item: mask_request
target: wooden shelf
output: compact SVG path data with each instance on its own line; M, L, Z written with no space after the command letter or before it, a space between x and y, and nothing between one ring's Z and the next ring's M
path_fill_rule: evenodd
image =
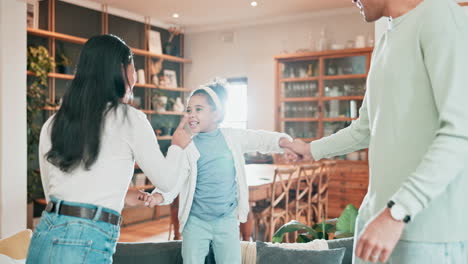
M280 120L283 122L316 122L320 120L317 118L281 118Z
M169 91L182 92L189 92L192 90L185 88L178 88L160 87L153 84L144 84L138 83L134 85L136 86L135 87L147 88L154 89L165 90Z
M174 112L172 111L160 112L152 110L140 110L143 112L147 114L162 115L171 115L182 116L186 114L183 112Z
M55 39L82 45L87 41L87 39L73 36L65 34L39 29L28 28L27 31L28 34L34 35L42 37ZM183 63L189 63L193 62L189 59L163 54L157 54L141 49L131 48L131 49L135 55L138 55L150 57L154 57L169 61Z
M320 99L317 97L295 97L293 98L281 98L280 101L285 102L306 102L313 101L317 101Z
M171 91L180 92L190 92L193 90L186 88L178 88L162 87L158 87L158 89L163 90Z
M57 73L49 73L48 76L50 78L63 79L68 80L72 80L74 77L74 75L65 74ZM27 71L27 75L31 76L35 76L35 74L33 72L29 71Z
M27 28L27 33L33 35L39 36L41 37L52 38L60 40L78 44L84 44L87 40L87 39L59 33L40 29Z
M305 60L310 60L317 59L316 57L322 56L341 55L348 55L356 53L368 53L372 52L373 48L374 47L368 47L366 48L347 49L337 50L331 50L316 52L305 52L301 53L285 54L275 56L274 59L279 60L298 60L296 59Z
M348 75L327 75L323 77L323 80L335 80L352 79L365 79L367 78L367 74L350 74Z
M321 120L324 122L348 122L358 119L356 118L340 117L336 117L338 118L322 118Z
M43 108L43 110L52 111L58 111L60 108L60 106L53 107L47 106Z
M339 100L363 100L364 98L364 96L341 96L337 97L323 97L320 99L324 101Z
M283 82L302 82L311 81L315 81L319 80L319 77L305 77L303 78L283 78L278 81Z
M148 51L140 49L132 48L133 53L136 55L151 57L158 58L165 60L174 62L185 63L187 64L193 62L189 59L187 59L179 57L163 54L158 54L152 53Z
M145 84L137 83L136 82L135 87L149 88L154 89L166 90L170 91L183 92L189 92L192 90L185 88L173 88L163 87L159 87L153 84ZM50 73L49 72L48 77L52 78L61 79L71 80L74 79L74 75L65 74L57 73ZM27 75L34 76L36 75L32 72L27 70Z

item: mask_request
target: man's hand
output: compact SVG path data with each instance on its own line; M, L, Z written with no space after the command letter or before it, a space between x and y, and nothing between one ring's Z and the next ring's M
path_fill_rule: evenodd
M387 207L375 218L367 225L358 240L355 255L365 261L376 263L379 261L383 263L387 262L391 254L400 238L404 228L405 224L404 222L394 220L391 216L390 211Z
M163 196L159 193L149 194L151 193L145 192L140 190L140 192L138 198L139 201L143 201L147 207L154 208L154 206L161 204L164 200Z
M179 124L173 135L172 140L172 144L180 147L184 149L184 148L188 146L192 139L191 134L187 132L184 128L186 124L188 119L188 115L184 115Z
M279 145L284 151L284 156L287 160L289 162L296 162L299 158L299 156L293 151L285 147L287 145L292 142L290 140L290 139L283 137L279 139Z
M295 153L299 156L301 160L307 160L314 161L314 160L311 154L310 148L310 144L303 141L299 139L294 139L294 141L293 142L287 141L280 142L280 147L287 149Z

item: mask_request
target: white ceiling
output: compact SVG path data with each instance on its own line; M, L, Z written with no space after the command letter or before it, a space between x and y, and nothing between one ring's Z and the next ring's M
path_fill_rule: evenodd
M95 2L104 3L116 8L151 17L168 24L178 24L190 29L194 29L212 26L251 24L259 21L272 20L279 20L296 16L301 16L323 10L327 10L343 8L350 8L355 7L350 0L257 0L258 6L253 8L250 4L251 0L92 0ZM177 19L172 18L172 13L177 13L181 16Z

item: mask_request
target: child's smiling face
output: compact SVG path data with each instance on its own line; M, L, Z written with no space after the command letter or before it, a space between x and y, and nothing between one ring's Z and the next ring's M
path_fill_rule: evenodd
M188 123L190 128L193 133L197 133L210 132L218 128L220 117L219 111L213 109L213 107L209 104L207 99L205 95L201 94L194 94L190 99L189 104L187 108L188 118Z

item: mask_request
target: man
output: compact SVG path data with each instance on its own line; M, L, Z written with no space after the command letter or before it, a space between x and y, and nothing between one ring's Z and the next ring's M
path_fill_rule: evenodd
M374 262L403 263L467 263L468 257L468 99L468 20L460 7L451 0L354 0L367 22L373 22L384 16L389 18L388 29L377 44L372 57L372 63L367 82L367 90L360 112L360 118L344 129L335 134L307 144L297 139L289 147L306 158L317 160L343 154L369 147L370 180L368 192L361 207L356 225L355 250L355 263Z

